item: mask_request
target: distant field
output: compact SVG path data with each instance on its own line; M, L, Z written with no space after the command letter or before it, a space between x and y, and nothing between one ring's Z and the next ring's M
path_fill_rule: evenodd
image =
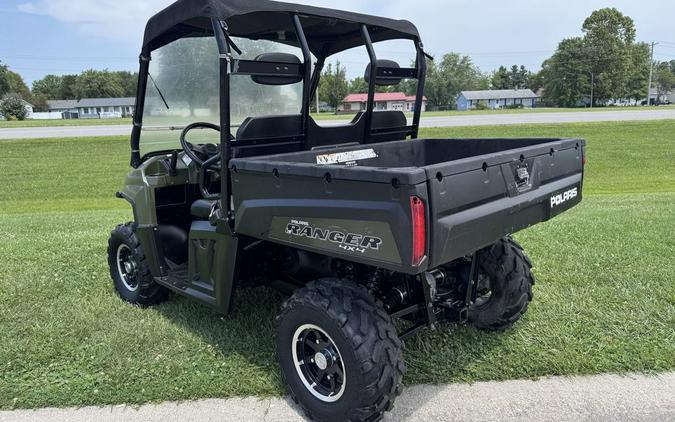
M423 117L439 117L448 116L506 114L541 113L564 112L589 112L612 111L658 110L669 109L675 108L675 106L662 106L658 107L650 106L642 107L622 107L586 108L551 108L487 110L479 111L474 110L468 111L441 111L427 112L423 113ZM111 125L132 125L132 119L128 118L121 118L119 119L81 119L59 120L35 120L13 121L0 121L0 128L41 127L72 126ZM314 113L312 116L315 120L350 120L354 115L346 114L321 113L319 114ZM408 117L412 118L412 113L405 113Z
M264 288L239 293L233 315L223 317L177 296L159 307L144 310L125 304L114 293L106 265L107 234L117 224L132 218L127 203L113 198L128 170L128 138L121 138L25 140L2 141L4 179L0 191L0 403L1 409L114 404L284 393L273 346L274 321L282 296ZM424 137L581 137L589 141L584 203L570 212L517 234L535 264L535 299L524 319L505 333L484 333L467 326L444 325L406 341L407 384L530 378L542 376L637 371L652 373L675 369L675 170L675 120L661 121L431 129L421 131Z

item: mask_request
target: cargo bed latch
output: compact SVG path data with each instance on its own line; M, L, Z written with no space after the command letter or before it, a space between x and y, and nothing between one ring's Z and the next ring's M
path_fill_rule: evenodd
M516 173L516 181L519 188L529 185L530 178L529 171L527 167L528 166L525 166L517 168Z

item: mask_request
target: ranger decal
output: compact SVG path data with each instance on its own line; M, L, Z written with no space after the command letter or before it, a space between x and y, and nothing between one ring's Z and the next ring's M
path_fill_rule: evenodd
M286 227L286 234L301 237L329 242L336 244L342 249L349 252L355 252L364 253L368 250L373 250L378 251L383 242L382 238L366 235L355 233L351 233L341 230L330 230L311 226L308 222L296 220L292 220Z

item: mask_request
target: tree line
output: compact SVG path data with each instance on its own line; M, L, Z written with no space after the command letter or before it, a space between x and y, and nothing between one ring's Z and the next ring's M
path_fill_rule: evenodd
M28 88L21 75L10 70L8 66L0 63L0 99L8 95L17 96L33 105L36 111L47 111L47 100L78 100L83 98L130 97L135 97L138 74L127 71L87 70L78 75L48 75L43 78L32 83L32 89Z
M646 98L650 64L654 66L653 85L661 97L675 88L675 61L651 63L650 46L642 42L636 42L636 28L633 20L614 8L605 8L593 12L582 24L582 36L562 40L553 55L543 63L540 71L532 72L523 65L501 66L495 71L487 73L481 71L472 61L470 57L456 53L449 53L428 63L428 68L425 95L431 108L454 109L456 99L461 91L493 89L530 89L536 93L542 93L542 101L545 105L560 107L571 107L606 104L610 100L630 100L637 102ZM334 108L339 106L347 92L368 92L363 77L347 82L345 70L337 62L337 66L329 66L324 72L324 78L319 93L321 98ZM416 81L407 81L395 88L409 95L415 94Z

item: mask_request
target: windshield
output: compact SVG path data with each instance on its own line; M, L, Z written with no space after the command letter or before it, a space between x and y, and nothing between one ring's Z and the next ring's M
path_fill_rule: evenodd
M220 123L219 90L219 57L217 43L213 37L180 39L154 51L150 65L143 114L143 129L140 146L142 155L155 151L180 149L179 135L184 126L196 122ZM239 124L249 117L273 115L301 114L303 82L284 86L268 86L255 83L250 76L232 75L230 79L230 114L234 135ZM252 60L264 53L291 53L302 59L301 49L270 41L232 38L236 45L242 50L242 54L233 53L235 58ZM219 143L219 133L209 130L196 130L187 137L193 143Z

